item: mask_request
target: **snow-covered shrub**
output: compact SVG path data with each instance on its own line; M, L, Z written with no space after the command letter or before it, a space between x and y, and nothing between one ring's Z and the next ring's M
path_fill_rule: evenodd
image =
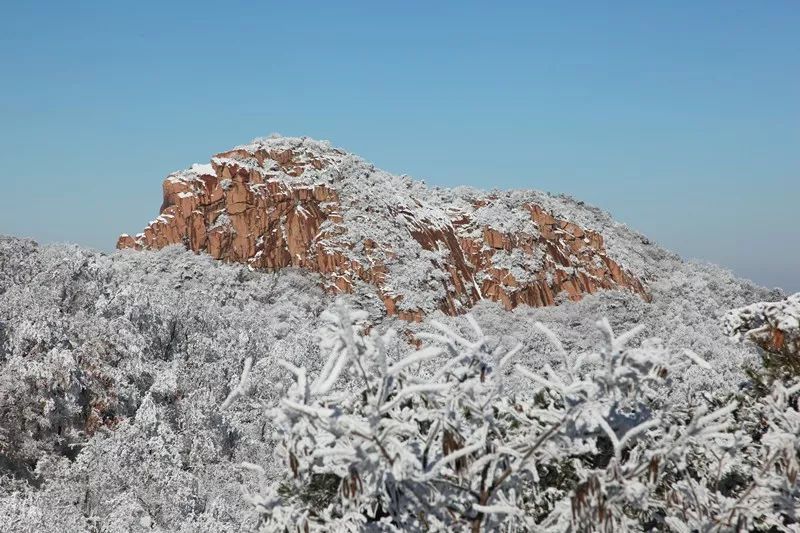
M723 316L723 329L726 334L740 341L751 340L766 351L767 361L775 363L796 375L800 375L800 292L777 302L760 302L730 310Z
M739 340L748 337L758 338L765 333L768 337L774 331L780 331L782 336L791 338L800 337L800 292L777 302L760 302L734 309L726 313L722 320L725 333Z
M539 331L548 338L563 361L556 367L547 364L537 373L514 361L517 350L492 349L474 319L470 339L438 324L438 333L419 335L428 346L400 357L392 358L393 333L368 332L365 312L341 310L326 314L320 344L327 361L312 376L306 368L284 361L280 363L295 379L277 408L270 410L279 437L277 455L286 465L288 481L280 485L267 484L249 500L263 517L264 530L407 530L428 531L463 530L638 531L643 530L702 531L794 528L799 499L800 414L797 410L798 384L786 389L780 382L769 396L707 401L693 405L672 403L665 391L691 364L708 370L709 364L691 351L674 352L654 338L630 347L641 327L616 336L606 320L598 323L604 340L599 350L569 354L552 332L539 324ZM240 382L225 403L226 407L249 390L249 360ZM529 380L528 389L514 393L506 384L511 375ZM261 466L244 462L247 469L259 471Z

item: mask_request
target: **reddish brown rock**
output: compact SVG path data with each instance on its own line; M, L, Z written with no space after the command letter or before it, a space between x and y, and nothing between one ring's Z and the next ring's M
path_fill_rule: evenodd
M554 305L562 296L574 300L603 289L630 290L648 299L644 285L607 255L602 236L566 220L558 219L538 205L528 202L513 208L524 224L523 229L511 231L477 220L480 210L491 208L497 196L475 199L471 205L456 207L434 202L419 185L399 177L377 184L374 176L387 176L366 163L326 145L304 139L262 140L215 156L209 165L199 165L168 176L163 185L163 201L160 215L137 236L121 235L117 248L154 249L181 243L195 252L205 252L220 260L249 264L253 269L273 270L291 266L321 273L326 287L333 292L351 292L360 282L374 286L388 313L409 320L420 320L431 305L449 314L461 313L483 298L499 301L508 309L524 304L534 306ZM357 238L365 224L381 228L367 237ZM424 289L416 289L406 278L406 265ZM397 247L397 239L411 239L408 246ZM417 306L421 291L432 296ZM421 282L416 274L431 278Z

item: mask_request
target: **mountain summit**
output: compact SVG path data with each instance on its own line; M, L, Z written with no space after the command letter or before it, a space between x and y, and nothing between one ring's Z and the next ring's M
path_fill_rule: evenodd
M324 287L331 292L362 292L376 294L389 314L416 321L437 308L451 315L460 314L483 298L501 302L508 310L522 304L539 307L555 304L565 299L574 300L603 289L622 289L650 299L644 283L607 250L602 233L579 225L553 197L536 191L481 191L465 188L449 189L430 187L419 181L385 172L364 160L327 143L305 138L263 138L213 156L209 164L197 164L166 177L160 215L136 236L121 235L117 248L159 249L176 243L225 261L245 263L255 269L273 270L291 266L321 273Z

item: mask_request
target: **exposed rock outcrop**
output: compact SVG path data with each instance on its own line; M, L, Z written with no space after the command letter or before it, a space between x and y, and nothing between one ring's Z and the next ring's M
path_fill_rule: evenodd
M775 302L761 302L729 311L724 317L723 322L724 331L728 335L738 339L750 339L766 351L779 354L800 363L800 292L781 301Z
M627 289L649 299L643 283L608 255L602 235L551 214L531 199L500 192L490 193L464 189L452 190L426 187L423 183L381 171L359 158L323 143L304 138L269 138L214 155L210 164L200 165L169 175L163 184L163 202L160 215L140 235L121 235L117 248L156 249L179 243L222 260L245 263L256 269L272 270L293 266L321 273L328 291L352 292L362 286L372 286L390 314L414 320L437 308L449 314L459 314L483 298L499 301L509 309L521 304L546 307L566 298L573 300L602 289Z

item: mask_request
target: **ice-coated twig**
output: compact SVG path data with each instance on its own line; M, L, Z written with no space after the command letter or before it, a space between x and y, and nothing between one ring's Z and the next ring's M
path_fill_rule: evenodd
M707 370L711 370L712 366L698 355L691 350L688 349L683 352L686 357L696 364L702 368Z
M409 366L429 360L439 356L442 352L440 348L436 347L426 347L389 366L386 374L390 376L396 376L400 371Z
M250 370L253 362L252 356L245 359L243 370L238 384L234 387L221 405L221 409L226 409L237 399L246 395L249 385Z

